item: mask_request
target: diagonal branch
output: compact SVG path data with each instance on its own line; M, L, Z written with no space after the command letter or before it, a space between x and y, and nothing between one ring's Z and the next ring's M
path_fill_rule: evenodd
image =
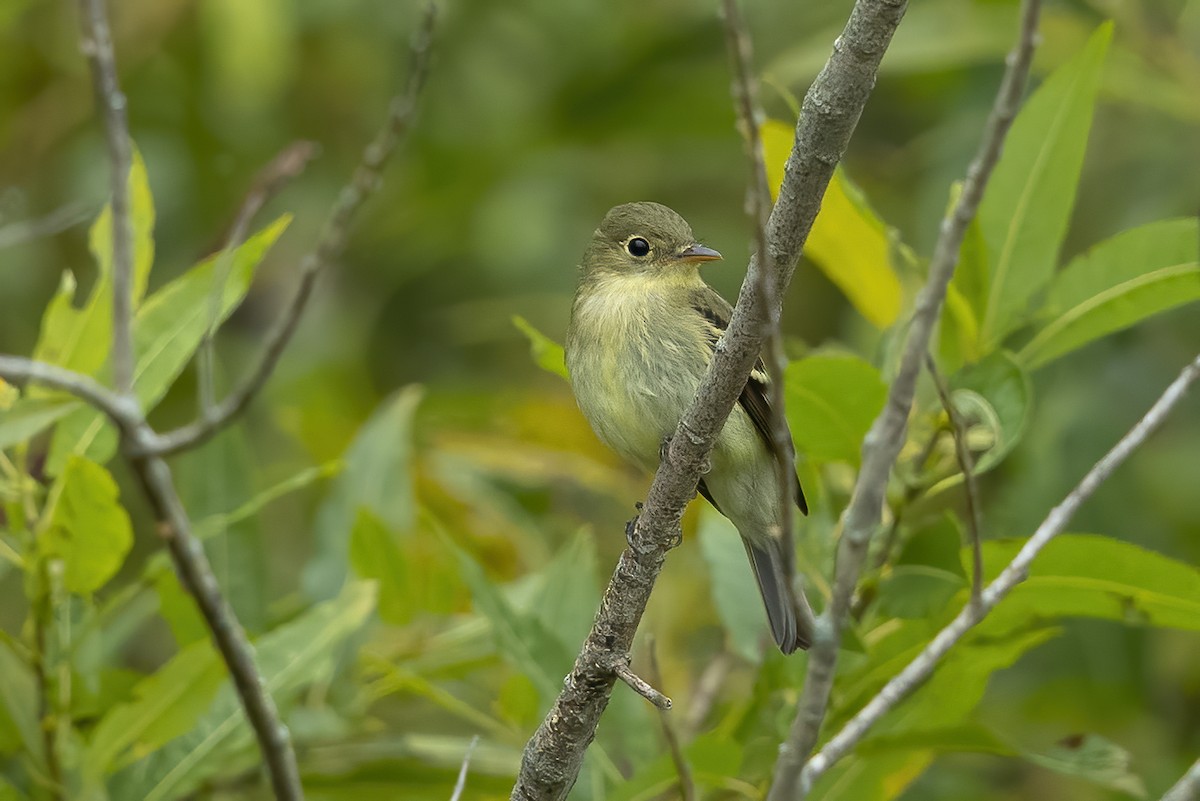
M806 96L780 194L768 220L767 254L774 270L769 271L753 257L725 335L718 344L710 368L670 442L642 510L629 532L629 546L622 554L603 597L597 617L558 698L527 745L512 799L563 799L574 784L612 690L614 656L627 654L668 550L679 540L682 511L694 495L701 469L764 344L764 335L774 310L765 308L757 288L761 280L768 281L778 305L789 283L833 171L844 152L875 81L878 66L905 9L905 0L857 0L843 34L835 41L833 53Z
M1180 778L1178 782L1163 795L1161 801L1197 801L1200 797L1200 760L1197 760L1184 775Z
M206 406L200 419L177 429L163 433L146 444L147 452L167 457L203 442L228 425L245 410L263 387L276 367L296 328L321 272L342 254L351 223L361 207L379 185L384 167L409 130L428 74L433 30L437 16L437 6L430 1L412 41L410 57L410 71L405 89L392 102L387 122L367 148L349 184L345 186L335 203L316 247L301 263L299 286L280 318L268 334L258 363L226 398L215 406Z
M844 519L843 532L837 555L835 584L830 606L820 620L801 699L787 741L783 744L768 801L802 797L807 788L797 785L804 762L814 746L827 711L838 658L838 646L873 532L880 526L889 474L905 440L907 423L922 362L950 280L967 226L976 214L988 180L1000 156L1003 142L1019 107L1034 49L1040 0L1023 0L1019 35L976 154L952 214L944 220L930 265L928 281L917 297L916 307L906 339L901 363L884 408L869 431L863 445L863 464Z
M1184 398L1189 387L1200 378L1200 356L1197 356L1168 387L1148 411L1110 451L1092 467L1075 488L1048 515L1012 561L982 593L979 604L968 603L951 622L937 634L921 653L879 691L808 763L804 769L800 784L806 790L835 763L846 755L865 735L871 727L929 677L941 659L970 629L976 625L1028 575L1030 565L1039 552L1062 531L1078 509L1096 490L1163 422L1175 406ZM1200 770L1194 781L1200 785Z
M129 183L132 155L126 112L126 101L119 84L111 35L103 0L78 0L81 29L80 47L89 64L96 104L103 116L110 165L112 244L113 337L112 358L114 385L119 395L132 395L134 359L133 346L133 282L132 222L130 212Z

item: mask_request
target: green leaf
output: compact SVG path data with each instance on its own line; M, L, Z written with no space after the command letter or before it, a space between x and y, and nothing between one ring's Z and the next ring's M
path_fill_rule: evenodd
M952 516L947 513L937 523L914 533L881 583L878 601L880 611L889 617L923 619L932 617L949 603L966 583L965 574L960 559L962 536Z
M1128 751L1098 735L1088 734L1080 736L1068 738L1049 750L1041 753L1025 753L1025 759L1062 775L1082 778L1100 786L1142 798L1146 797L1146 789L1140 777L1131 771L1132 757Z
M1033 370L1096 339L1131 326L1155 314L1200 299L1200 257L1197 252L1198 230L1196 218L1186 218L1156 222L1126 231L1100 243L1075 259L1056 276L1050 287L1040 314L1049 320L1020 352L1019 359Z
M1030 298L1051 280L1058 252L1066 232L1082 165L1104 58L1112 35L1112 23L1100 25L1085 47L1075 58L1053 73L1031 97L1018 116L1006 140L1004 151L989 183L979 211L980 225L988 245L990 274L988 301L982 318L981 333L985 348L993 347L1023 320Z
M379 613L382 619L392 624L402 624L411 620L414 610L408 596L411 579L403 552L383 522L367 507L359 507L356 519L350 535L349 560L356 573L363 578L374 579L379 582Z
M702 510L697 534L703 558L707 566L712 587L712 597L732 650L753 664L757 664L763 657L763 644L767 629L764 609L739 535L733 524L717 511L705 506Z
M986 306L989 276L987 247L977 217L968 225L960 250L958 262L947 290L944 313L941 318L939 343L941 360L945 369L955 371L965 363L978 361L985 355L980 340L980 327ZM960 188L956 185L951 200L956 203Z
M715 789L726 789L728 780L737 777L743 756L743 746L720 732L710 732L698 738L683 749L683 755L692 769L693 778L698 790ZM679 777L677 769L669 754L664 753L635 774L631 779L621 782L608 796L608 801L650 801L662 797L681 798L678 788Z
M303 580L304 589L311 598L322 599L336 595L345 580L349 565L346 543L355 525L360 507L372 512L389 530L396 532L412 531L416 523L416 508L411 471L414 452L412 437L413 418L424 391L419 386L409 386L392 395L362 426L347 450L344 459L345 468L317 513L316 522L316 553L305 569Z
M132 546L133 538L129 516L119 502L117 485L110 474L101 466L82 458L72 457L52 488L39 545L44 556L61 560L64 566L63 583L68 591L86 596L103 586L119 569Z
M948 727L909 731L893 735L873 736L863 740L855 750L856 754L867 755L897 750L930 750L939 753L983 753L1004 756L1016 756L1021 753L990 730L979 724L970 722Z
M550 563L540 571L540 585L529 607L529 612L535 615L545 629L554 634L567 651L576 651L587 635L599 605L600 595L597 583L596 564L597 560L595 540L587 528L578 531L556 555Z
M170 741L187 733L208 710L226 675L224 664L206 638L190 644L155 673L147 677L134 687L131 701L114 707L103 716L94 730L84 758L84 773L98 779L161 748Z
M183 370L203 339L208 326L209 302L217 278L215 270L222 254L214 254L155 293L138 309L134 325L135 355L134 389L145 410L153 409ZM106 462L115 452L116 438L112 428L102 414L85 407L73 413L61 422L53 437L47 470L56 475L69 454L85 455L97 462ZM233 252L222 298L220 321L226 319L243 300L259 263L290 221L290 216L284 215L249 238Z
M30 440L49 426L81 407L80 402L69 398L59 397L20 398L9 410L0 410L0 449L6 449L16 444Z
M862 441L875 418L882 409L886 398L887 389L877 370L863 359L849 355L815 355L789 364L786 371L785 389L787 413L798 450L811 460L818 462L843 461L856 466L860 463Z
M258 760L254 739L232 687L225 681L208 711L183 735L117 772L108 783L111 798L136 798L145 801L165 801L189 794L204 780L229 770L231 764L245 764L249 755ZM327 679L341 656L343 643L362 628L374 607L375 591L370 582L348 584L336 599L318 605L291 622L263 636L254 644L257 660L268 691L281 704L305 686Z
M0 682L0 754L23 747L24 753L33 756L39 763L44 759L39 716L37 679L30 665L18 655L6 634L0 632Z
M154 256L153 230L155 223L155 211L145 163L139 150L134 148L128 185L130 217L132 228L133 262L133 303L135 310L144 295ZM104 207L89 232L89 248L103 276L111 276L113 262L113 231L111 202Z
M1103 618L1132 624L1200 631L1200 571L1194 566L1112 538L1088 534L1063 534L1052 540L1033 561L1028 576L989 616L988 625L1001 629L1030 621L1072 616ZM1020 541L992 541L984 543L985 574L993 579L1025 543Z
M512 319L514 325L526 336L530 343L532 357L539 367L564 379L570 380L566 368L563 347L539 331L524 318L516 314Z
M804 252L846 296L854 307L876 328L886 329L897 319L903 302L903 291L891 261L893 233L868 205L864 196L839 167L827 187L818 216L806 241ZM795 126L778 120L767 120L761 128L768 183L775 199L782 184L785 163L791 151Z

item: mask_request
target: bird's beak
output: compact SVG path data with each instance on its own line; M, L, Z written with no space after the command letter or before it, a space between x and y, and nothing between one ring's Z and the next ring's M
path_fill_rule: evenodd
M676 258L685 262L704 262L718 260L723 258L721 254L717 251L700 244L696 243L689 246L676 254Z

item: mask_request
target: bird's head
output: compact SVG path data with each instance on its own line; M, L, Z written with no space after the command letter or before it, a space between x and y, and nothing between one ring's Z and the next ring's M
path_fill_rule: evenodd
M635 202L616 206L608 212L595 232L580 266L585 276L601 274L660 274L665 271L676 272L682 269L694 272L700 263L722 259L720 253L697 242L689 224L672 209L654 202Z

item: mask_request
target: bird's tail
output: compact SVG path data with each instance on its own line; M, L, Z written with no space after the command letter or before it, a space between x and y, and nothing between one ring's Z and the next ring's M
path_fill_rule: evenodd
M760 590L773 636L780 650L787 655L798 649L806 650L812 644L814 624L814 615L805 597L793 588L794 571L792 567L793 555L784 552L782 543L773 538L767 538L757 543L743 537L743 541Z

